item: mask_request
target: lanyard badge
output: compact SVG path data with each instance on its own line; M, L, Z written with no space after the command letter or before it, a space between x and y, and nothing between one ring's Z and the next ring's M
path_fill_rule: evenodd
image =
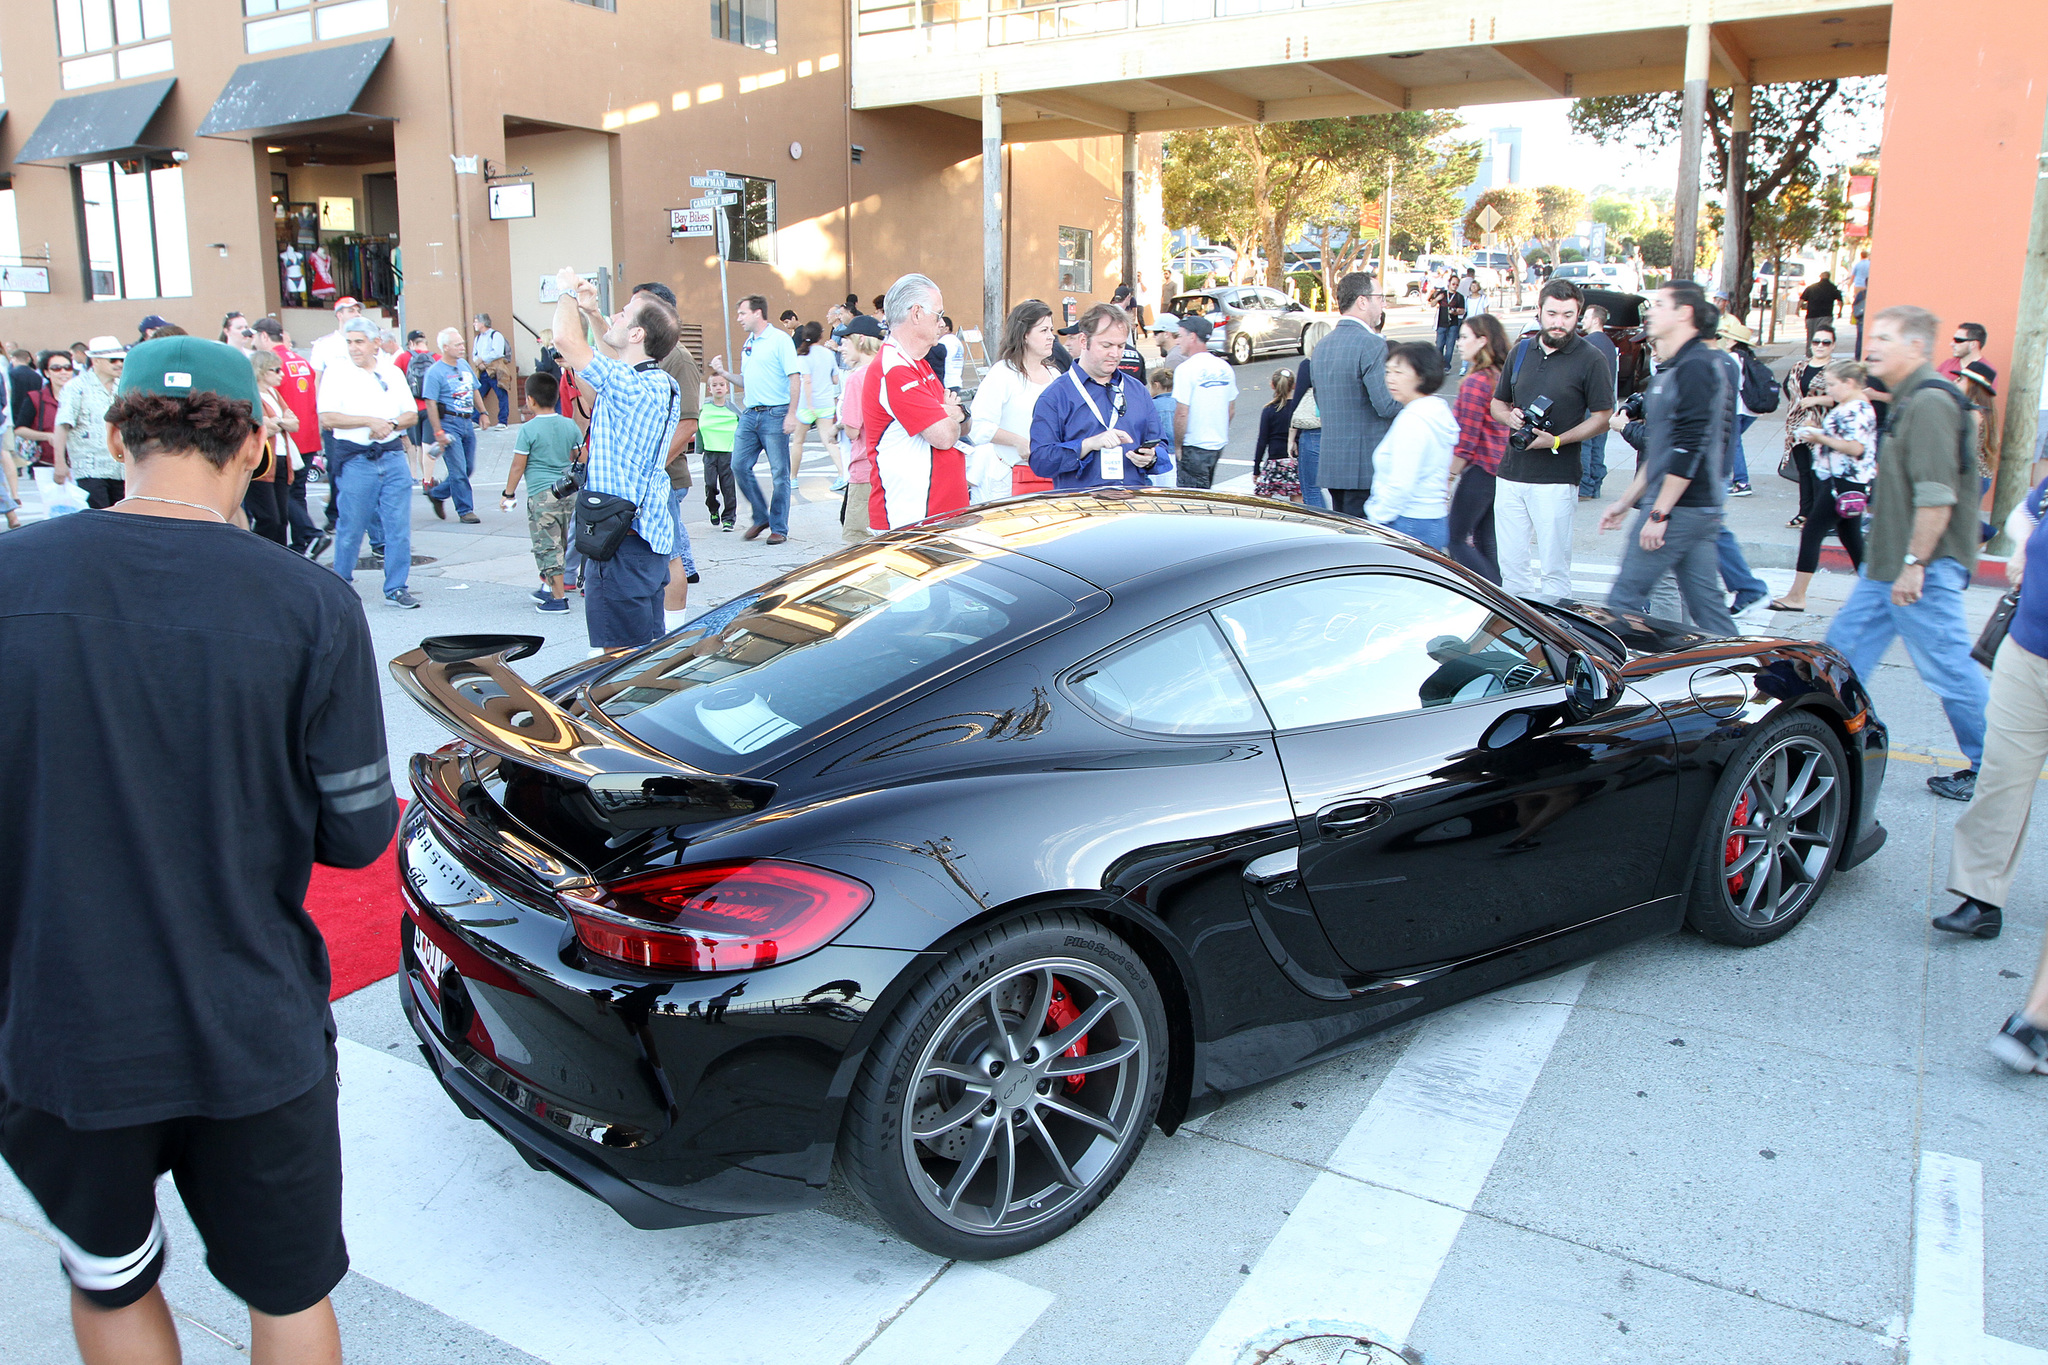
M1120 374L1113 374L1112 407L1111 416L1106 419L1083 383L1078 365L1068 373L1090 410L1105 431L1115 430L1117 421L1121 419L1126 406L1126 391ZM1124 446L1118 445L1102 448L1098 453L1101 476L1106 480L1120 483L1124 477Z

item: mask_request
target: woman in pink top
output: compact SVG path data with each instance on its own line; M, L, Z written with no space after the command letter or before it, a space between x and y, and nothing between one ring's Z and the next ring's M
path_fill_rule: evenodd
M841 519L843 540L857 543L870 535L868 509L873 473L872 458L861 427L862 417L861 393L864 376L881 347L881 339L862 333L848 333L842 344L843 351L856 359L856 363L843 380L840 391L839 420L842 432L849 438L851 453L847 471L848 485L843 496Z

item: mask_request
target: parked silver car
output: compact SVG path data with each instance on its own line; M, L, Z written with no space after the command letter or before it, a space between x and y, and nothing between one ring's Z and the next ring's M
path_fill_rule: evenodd
M1333 319L1310 309L1276 290L1263 286L1233 286L1178 295L1168 302L1164 311L1179 317L1201 314L1214 325L1208 348L1237 364L1246 364L1256 356L1283 354L1307 354L1333 324Z

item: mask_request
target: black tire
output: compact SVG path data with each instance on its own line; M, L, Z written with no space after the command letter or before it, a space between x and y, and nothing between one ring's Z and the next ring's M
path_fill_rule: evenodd
M1158 1111L1167 1073L1168 1027L1158 988L1140 958L1119 937L1078 912L1034 913L987 928L930 968L884 1026L851 1090L838 1153L842 1171L857 1193L905 1239L937 1256L977 1261L1014 1255L1052 1240L1088 1216L1116 1187L1141 1149ZM1058 1017L1097 1062L1063 1053L1036 1054Z
M1733 946L1755 947L1781 937L1803 919L1820 897L1845 851L1852 802L1847 762L1835 733L1824 721L1807 713L1782 716L1765 727L1727 767L1712 796L1687 911L1687 923L1707 938ZM1790 808L1790 816L1770 808L1778 802Z
M1231 336L1227 346L1229 360L1234 366L1248 364L1254 357L1254 347L1248 333L1240 331Z

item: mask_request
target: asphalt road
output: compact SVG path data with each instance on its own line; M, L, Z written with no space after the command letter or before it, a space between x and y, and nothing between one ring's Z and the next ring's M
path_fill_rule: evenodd
M351 1361L361 1365L934 1362L1167 1365L1248 1360L1291 1324L1337 1324L1445 1365L1521 1362L2048 1362L2048 1311L2037 1261L2048 1227L2037 1187L2048 1080L2007 1073L1982 1045L2020 996L2044 931L2039 898L2019 897L1997 942L1956 942L1932 934L1956 806L1927 794L1922 779L1958 761L1941 711L1898 652L1869 683L1896 747L1880 813L1892 836L1875 860L1838 878L1811 917L1782 942L1745 953L1684 935L1638 944L1581 969L1378 1036L1361 1050L1258 1090L1169 1138L1155 1133L1127 1181L1092 1219L1050 1247L991 1266L948 1265L898 1243L840 1186L815 1213L666 1232L637 1232L555 1178L530 1171L481 1125L460 1119L419 1064L389 980L339 1002L351 1271L336 1296ZM483 497L478 528L415 514L419 612L392 611L359 575L379 649L389 657L438 632L494 630L550 634L527 670L536 677L583 653L580 622L536 618L523 518ZM0 1358L39 1364L73 1359L54 1248L24 1192L0 1173ZM703 603L719 601L836 544L827 466L813 456L789 544L774 549L711 530L690 506ZM245 1358L247 1318L211 1278L169 1185L161 1191L173 1251L164 1281L194 1363ZM1619 551L1582 504L1577 585L1599 596ZM1822 574L1806 617L1748 619L1751 628L1818 635L1849 580ZM393 754L441 744L438 727L387 686ZM1771 488L1738 509L1757 540L1787 543L1785 494ZM511 440L486 436L480 489L500 488ZM1776 426L1750 434L1752 458L1775 464ZM1257 402L1241 401L1232 456L1247 448ZM1277 363L1241 370L1248 399ZM2031 889L2043 855L2036 844L2017 883ZM1981 621L1996 593L1977 587L1968 605Z

